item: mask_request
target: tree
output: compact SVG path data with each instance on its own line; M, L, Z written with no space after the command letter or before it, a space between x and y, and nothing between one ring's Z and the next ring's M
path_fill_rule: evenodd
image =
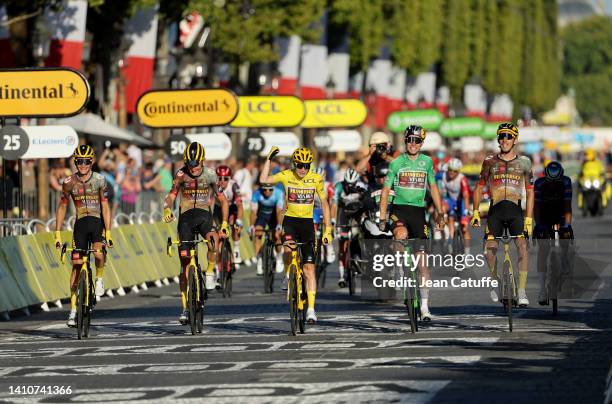
M524 5L527 0L502 0L499 12L498 28L500 31L500 38L497 45L500 49L500 53L496 61L499 65L497 72L497 77L500 92L509 94L513 100L517 100L519 93L522 69L523 27L523 9Z
M501 18L499 14L498 5L496 1L486 1L484 13L485 23L485 41L484 48L485 56L483 68L483 88L490 94L501 93L501 88L498 71L501 67L499 64L499 57L501 53L500 48L500 31L499 27Z
M442 39L444 18L443 5L443 0L421 0L421 5L419 9L419 13L420 19L419 23L421 28L412 33L417 37L418 48L417 46L417 59L411 69L411 74L417 74L431 69L433 65L439 61L440 57L440 50Z
M383 21L383 0L336 0L331 2L330 7L330 18L333 23L346 26L349 33L349 46L351 66L363 72L367 71L371 59L377 57L380 53L381 47L384 38Z
M417 1L391 0L385 10L390 24L386 25L386 34L390 39L390 45L392 58L397 66L407 69L413 75L417 73L418 59L418 48L420 44L418 38L418 33L424 27L421 23L419 16L419 12L422 1Z
M563 85L564 89L573 88L576 93L576 103L578 111L585 121L594 124L612 125L612 104L609 99L612 92L612 69L610 61L612 60L612 18L604 16L597 16L565 27L562 32L563 52Z
M471 0L472 16L471 20L470 45L470 77L482 80L484 71L486 42L487 26L487 22L486 7L487 3L496 3L486 0Z
M470 57L470 44L468 39L470 35L470 26L471 16L470 3L466 1L461 1L447 0L446 7L445 39L443 42L443 63L442 67L443 77L443 81L449 86L454 102L459 102L462 89L468 77Z

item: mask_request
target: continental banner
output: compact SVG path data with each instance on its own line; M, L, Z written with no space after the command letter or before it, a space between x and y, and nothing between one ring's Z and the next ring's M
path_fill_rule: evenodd
M268 128L275 127L294 127L299 125L304 120L305 114L305 108L302 100L294 96L244 96L238 97L239 105L239 112L237 117L229 124L234 127Z
M367 109L365 105L362 101L355 99L332 99L328 100L308 100L304 101L306 109L306 117L300 125L305 128L318 128L349 127L360 126L365 120L367 116Z
M77 114L83 110L89 99L90 93L89 85L86 79L79 71L68 68L38 68L34 69L0 70L0 109L2 117L54 117L71 116Z
M224 89L200 89L196 90L156 90L143 93L138 100L136 109L139 119L144 125L154 128L178 128L212 126L221 126L230 123L236 116L238 112L238 103L235 96L231 91Z

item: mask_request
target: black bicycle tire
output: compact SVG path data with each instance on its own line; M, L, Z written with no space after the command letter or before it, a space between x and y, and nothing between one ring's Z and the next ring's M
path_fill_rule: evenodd
M92 308L95 303L95 299L96 299L94 291L94 287L93 285L91 268L88 268L88 299L89 305L85 305L83 321L84 322L83 329L83 336L89 339L90 332L91 316L92 312Z
M514 297L513 288L510 269L508 262L504 262L503 266L503 270L505 281L506 305L508 319L509 331L512 332L513 330L513 305Z
M200 301L197 308L197 333L201 334L203 330L203 324L204 306L205 296L204 294L206 289L203 284L203 275L200 268L198 266L197 270L198 276L198 288L200 292L201 296L200 297Z
M352 239L349 239L347 249L347 260L346 273L345 275L347 279L348 287L350 296L353 296L355 293L354 277L353 262L351 255L351 247Z
M86 286L86 279L83 275L83 270L79 274L79 280L77 292L77 314L76 318L77 322L77 336L78 340L81 340L83 336L83 329L86 303L85 305Z
M196 322L197 306L197 299L195 275L194 274L195 269L192 265L188 268L189 270L188 292L187 295L188 301L189 319L190 327L192 335L195 335L197 330Z
M417 332L417 328L416 311L412 308L414 308L414 299L415 298L411 297L408 300L407 309L410 322L411 333L413 333L413 334Z
M300 333L303 334L305 333L306 321L306 311L304 305L301 311L298 308L298 314L300 314L298 318L299 322L298 322ZM301 283L302 287L302 291L301 295L302 297L306 296L305 283L302 273Z
M297 336L298 320L298 301L295 270L294 266L290 266L289 289L290 315L291 332L293 336Z
M269 239L269 234L266 238L266 241L264 245L263 257L262 261L264 272L264 293L273 293L273 283L274 273L273 262L275 265L275 261L273 255L274 248Z

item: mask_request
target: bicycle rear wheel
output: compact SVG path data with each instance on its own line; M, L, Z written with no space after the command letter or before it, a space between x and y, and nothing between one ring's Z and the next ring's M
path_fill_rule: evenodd
M352 240L349 240L347 251L347 262L346 275L348 286L349 291L349 295L352 296L355 294L355 273L356 271L354 267L355 263L353 260L351 249Z
M289 289L290 316L291 324L291 330L293 336L297 335L298 323L298 292L296 278L296 270L295 266L290 266Z
M221 280L222 293L224 298L231 296L231 289L232 285L231 278L231 252L229 243L228 239L225 239L222 249Z
M80 271L79 276L79 280L77 292L77 336L80 341L84 335L84 323L86 316L86 294L88 293L87 280L84 271Z
M304 305L303 307L299 312L299 329L301 334L304 334L305 330L306 318L306 311ZM301 292L300 299L304 299L306 295L305 284L304 280L302 275L300 283L301 287L297 287L299 291L301 288Z
M92 309L95 303L95 296L91 274L92 274L91 269L92 268L88 268L88 300L89 304L85 308L83 319L84 324L83 327L83 336L88 338L90 334L90 329Z
M188 301L189 319L190 327L192 335L195 335L197 331L197 308L198 304L197 297L197 282L196 284L195 270L197 269L190 265L189 269L188 292Z

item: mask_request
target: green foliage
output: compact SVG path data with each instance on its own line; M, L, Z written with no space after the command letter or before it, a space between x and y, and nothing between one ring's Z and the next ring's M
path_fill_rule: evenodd
M330 7L330 15L331 21L337 24L346 26L349 33L349 44L351 65L363 71L367 70L371 58L378 56L384 39L384 28L385 23L383 11L383 0L336 0L331 2Z
M501 53L500 42L500 31L499 27L501 18L496 1L486 1L484 13L485 23L485 42L484 46L485 52L485 58L483 68L483 79L482 81L484 89L491 94L499 92L500 85L498 80L499 76L498 71L501 67L499 64L499 58Z
M499 65L497 73L497 78L499 85L499 92L509 94L514 100L518 99L521 77L523 57L522 51L523 43L523 10L524 4L530 0L502 0L499 12L500 17L498 28L500 31L500 40L498 45L501 51L496 61Z
M483 79L485 57L487 26L487 20L486 9L487 3L494 3L487 0L471 0L471 6L472 14L470 28L471 28L470 37L470 69L469 73L472 78Z
M461 1L447 0L445 7L446 11L445 37L442 50L443 62L442 66L443 80L449 87L454 100L460 99L462 88L468 78L470 59L470 43L469 41L471 16L470 3L466 1Z
M612 104L609 99L612 92L612 68L610 62L612 58L612 18L608 17L598 16L565 27L562 32L563 52L563 88L573 88L576 93L576 103L579 113L586 122L597 125L612 125Z

